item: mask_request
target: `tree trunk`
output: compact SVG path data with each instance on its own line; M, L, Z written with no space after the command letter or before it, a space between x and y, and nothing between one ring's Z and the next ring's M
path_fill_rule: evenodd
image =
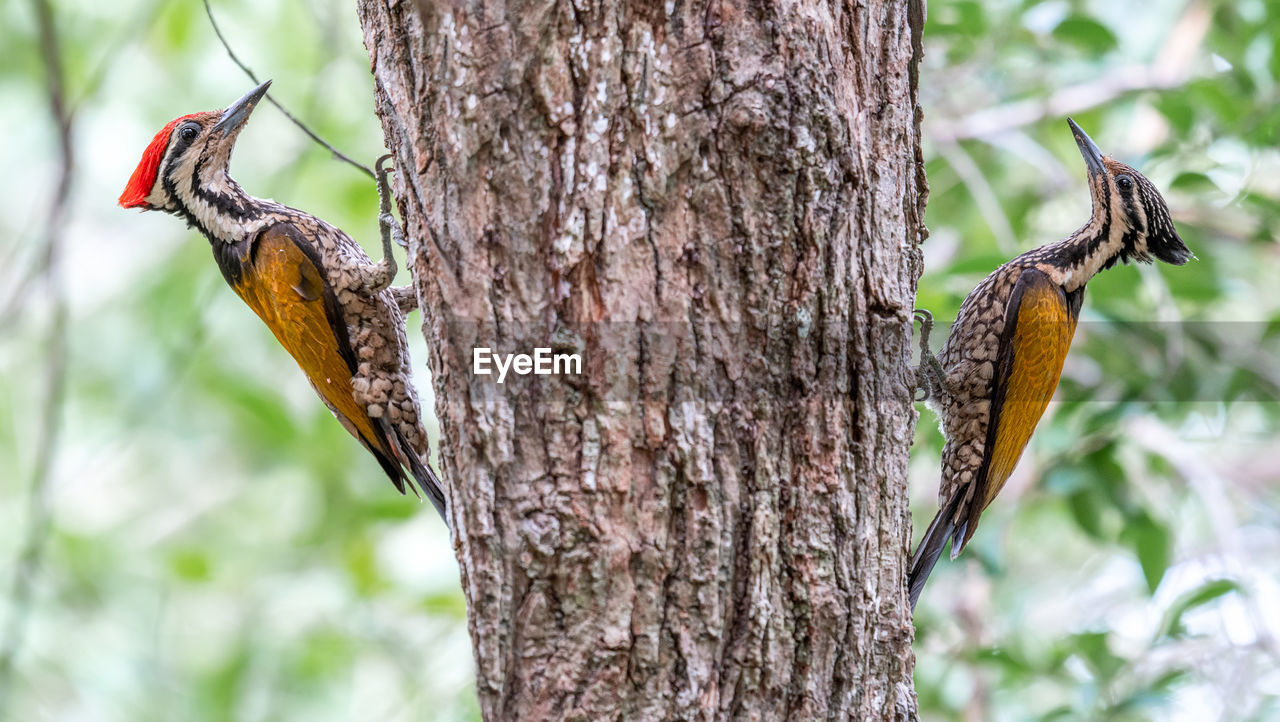
M909 538L905 465L915 420L908 381L910 322L924 194L906 2L723 3L541 2L443 3L359 0L385 132L396 157L396 190L411 240L410 263L424 317L442 436L441 456L475 653L480 706L487 720L914 719L912 625L903 585ZM582 374L482 376L472 373L476 347L531 355L539 346L581 355Z

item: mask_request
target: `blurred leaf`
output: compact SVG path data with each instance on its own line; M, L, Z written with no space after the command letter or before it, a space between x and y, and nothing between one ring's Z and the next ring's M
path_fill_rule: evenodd
M1251 207L1256 210L1270 214L1280 215L1280 200L1254 191L1249 191L1240 196L1240 202L1244 205Z
M305 680L315 682L324 682L331 679L349 669L354 655L353 640L336 630L325 629L309 635L305 640L296 663L298 676Z
M1274 36L1271 43L1268 67L1272 81L1280 81L1280 44ZM1268 5L1274 17L1276 12L1276 8L1280 7L1280 3L1273 2Z
M1117 46L1117 38L1108 28L1097 21L1086 16L1077 14L1066 17L1053 31L1054 39L1073 45L1090 54L1101 54L1111 50Z
M171 552L169 559L169 567L175 577L188 582L205 582L211 577L211 563L205 552L199 549L184 549Z
M1155 102L1161 113L1170 124L1174 132L1179 136L1185 136L1190 133L1196 116L1195 108L1189 97L1189 93L1182 91L1165 93L1156 98Z
M1079 715L1078 711L1068 705L1064 705L1051 710L1039 718L1044 722L1051 722L1055 720L1074 720L1078 719Z
M384 493L371 496L367 499L358 500L362 515L370 520L385 521L400 521L410 519L423 511L421 505L414 503L413 499L399 494L389 494Z
M1243 139L1252 144L1265 147L1272 147L1280 143L1280 108L1273 104L1258 111L1242 123L1241 134Z
M1204 79L1195 81L1188 85L1190 96L1196 105L1213 111L1220 120L1229 121L1235 118L1240 110L1235 100L1223 87L1218 79Z
M1111 681L1115 676L1116 672L1124 666L1125 660L1110 651L1107 632L1090 632L1074 635L1070 639L1070 645L1089 667L1097 679L1104 683Z
M203 19L200 3L164 3L161 8L152 38L158 43L160 52L177 53L190 46L196 23Z
M1092 485L1088 474L1076 466L1064 465L1053 465L1046 473L1044 477L1044 487L1049 493L1059 496L1065 496L1086 490Z
M236 416L238 429L242 431L238 440L253 446L246 449L265 454L269 457L279 458L281 450L288 448L297 437L297 428L292 415L284 404L277 390L253 380L215 370L222 393L228 402L227 406Z
M354 538L349 540L344 552L344 565L360 596L365 597L371 596L384 587L386 583L377 562L374 546L368 538Z
M241 691L247 684L247 679L250 674L250 649L247 644L239 644L231 655L209 673L201 678L197 688L200 699L199 708L203 711L205 719L230 722L239 718L236 712L239 705Z
M1207 175L1197 172L1184 172L1176 176L1169 186L1170 190L1186 191L1192 193L1206 193L1219 191L1218 187Z
M1148 719L1147 714L1154 710L1167 707L1172 701L1169 691L1161 687L1143 687L1132 691L1127 695L1107 706L1108 719L1126 719L1143 720ZM1179 673L1174 673L1174 680L1178 677Z
M1240 591L1240 587L1234 580L1220 579L1207 582L1199 587L1180 595L1167 610L1156 635L1156 639L1183 637L1185 633L1182 618L1188 611L1208 604L1232 592Z
M1127 520L1122 537L1134 550L1140 562L1149 593L1154 593L1160 582L1169 564L1172 548L1172 539L1167 527L1157 521L1144 511L1140 511Z
M1077 525L1095 539L1101 540L1105 539L1103 521L1107 507L1099 494L1092 490L1082 490L1070 495L1067 499L1068 506Z
M986 28L984 9L980 3L969 0L958 0L944 4L939 4L934 11L927 14L926 21L929 25L929 30L942 34L951 34L973 36L981 36Z
M70 532L62 531L55 538L63 573L73 584L69 590L76 598L90 599L96 596L104 582L100 575L99 570L112 567L116 564L111 546L99 540Z
M1107 443L1080 458L1079 464L1094 479L1097 486L1105 490L1112 504L1119 509L1124 509L1128 504L1129 487L1127 483L1125 470L1117 458L1117 444Z
M1233 401L1274 402L1280 399L1280 390L1270 376L1248 368L1236 368L1230 373L1229 380L1223 395L1225 400Z

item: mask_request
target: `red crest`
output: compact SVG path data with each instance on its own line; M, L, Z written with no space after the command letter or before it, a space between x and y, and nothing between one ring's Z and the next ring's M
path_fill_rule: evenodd
M156 134L144 152L140 162L134 171L118 201L119 205L124 208L141 207L147 210L151 206L144 200L150 193L157 177L159 166L167 147L170 133L178 123L197 114L191 114L177 118L169 123Z

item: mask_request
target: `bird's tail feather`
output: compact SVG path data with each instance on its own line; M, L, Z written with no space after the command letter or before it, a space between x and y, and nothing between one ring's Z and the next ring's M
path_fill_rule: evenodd
M958 498L941 508L930 524L911 559L908 583L910 605L913 610L929 576L948 540L955 532L954 514Z
M449 521L446 512L446 501L441 481L429 465L423 462L416 451L399 429L384 418L378 418L378 424L396 461L409 467L415 484L429 499L448 527ZM387 471L403 494L402 480L405 472L397 465L394 473Z
M415 454L406 448L406 455L410 461L410 467L417 485L429 499L447 526L449 522L446 514L446 502L442 483L434 471Z

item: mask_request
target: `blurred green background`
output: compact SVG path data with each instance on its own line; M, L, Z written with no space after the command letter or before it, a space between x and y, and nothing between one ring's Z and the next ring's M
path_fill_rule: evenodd
M15 720L457 720L477 718L463 604L446 533L429 507L396 494L370 457L335 423L263 325L226 289L203 240L169 216L122 211L114 203L148 140L172 116L225 105L252 86L220 47L198 2L55 2L77 158L66 220L51 274L43 270L45 216L58 178L57 132L49 116L34 4L0 3L0 154L9 173L0 201L0 657L0 717ZM1184 267L1120 267L1092 281L1061 390L1013 477L958 563L940 563L918 609L917 687L927 719L1280 720L1280 465L1277 340L1280 329L1280 265L1272 230L1279 203L1280 2L930 2L921 85L931 195L919 305L951 319L967 291L1004 259L1075 230L1090 212L1083 167L1064 120L1072 115L1104 150L1136 166L1165 191L1180 232L1199 259ZM216 16L240 56L273 85L273 94L347 154L370 163L383 146L354 6L346 0L217 1ZM321 214L374 249L376 198L371 181L305 139L272 108L263 107L241 137L233 171L247 190ZM911 470L917 535L934 511L941 441L931 414L923 410ZM45 518L49 524L36 573L19 561ZM425 407L431 407L421 334L410 334ZM58 421L47 468L39 464L49 410ZM17 618L23 645L6 669ZM50 405L50 381L66 382Z

